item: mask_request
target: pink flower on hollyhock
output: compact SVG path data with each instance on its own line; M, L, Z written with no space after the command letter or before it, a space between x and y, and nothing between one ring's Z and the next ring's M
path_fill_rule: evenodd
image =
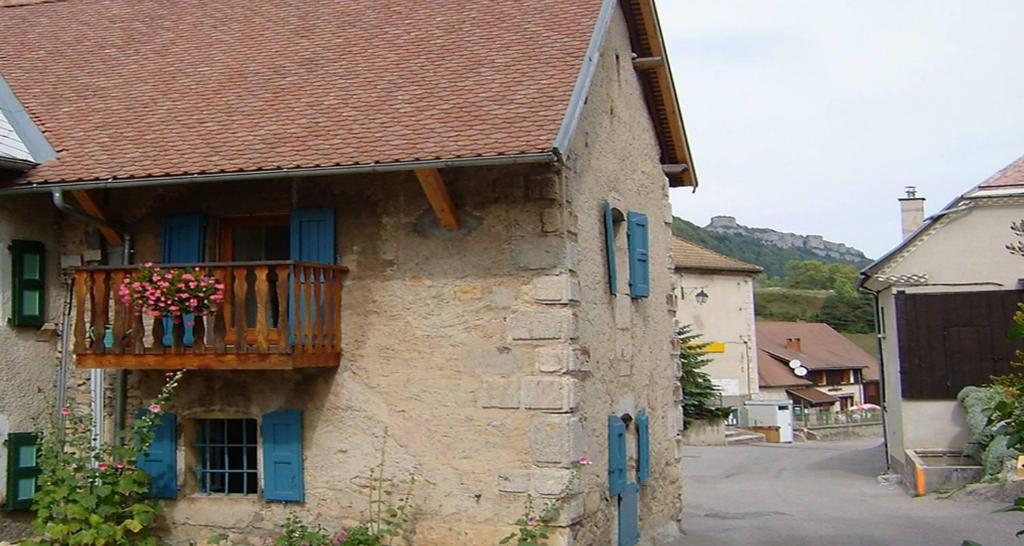
M71 415L72 411L70 407L69 406L65 406L61 408L60 413L62 416L66 417L70 415Z
M585 466L593 464L592 463L592 462L588 457L584 456L583 456L579 458L578 463Z
M527 523L531 525L535 524L539 521L539 517L536 515L532 514L530 515L529 515L527 519Z
M116 469L120 470L125 469L126 465L124 461L116 461L114 465Z
M344 542L348 537L347 529L343 529L339 530L339 531L335 537L334 542L334 546L339 546L344 543Z
M109 469L109 463L108 463L104 461L98 464L97 467L99 471L104 472Z
M148 410L152 413L159 413L162 409L160 405L155 403L152 403L148 408Z

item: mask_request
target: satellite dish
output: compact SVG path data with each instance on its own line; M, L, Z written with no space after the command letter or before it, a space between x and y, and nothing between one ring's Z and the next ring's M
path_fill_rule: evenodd
M795 360L791 360L788 364L790 368L794 370L802 366L802 362L799 360L793 359Z
M803 377L807 375L809 371L805 368L801 366L799 366L793 370L794 374L799 377Z

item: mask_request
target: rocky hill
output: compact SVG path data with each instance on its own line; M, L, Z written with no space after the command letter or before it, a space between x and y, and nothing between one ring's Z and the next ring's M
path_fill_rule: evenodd
M869 262L867 256L861 251L842 243L827 241L820 235L803 235L781 232L767 228L753 228L738 223L735 217L729 216L715 216L703 229L711 233L739 235L758 239L763 242L785 249L804 249L813 254L829 260L853 263L859 265Z
M784 273L786 263L793 261L812 260L830 263L849 263L859 268L871 262L862 252L845 244L826 241L821 236L783 233L768 228L751 228L740 224L732 217L719 216L714 218L709 226L703 228L680 218L674 218L673 231L675 235L737 259L764 267L766 277L781 277Z

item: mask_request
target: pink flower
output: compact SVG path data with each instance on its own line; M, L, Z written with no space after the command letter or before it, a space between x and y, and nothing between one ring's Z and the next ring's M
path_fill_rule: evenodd
M62 416L66 417L70 415L71 415L72 411L70 407L69 406L65 406L61 408L60 413Z
M536 515L532 514L530 515L529 515L527 519L527 523L531 525L535 524L539 521L539 517Z
M118 461L114 463L115 468L116 468L120 470L125 468L126 465L124 461Z
M152 403L148 408L148 410L152 413L159 413L162 409L160 405L155 403Z
M146 262L142 265L147 268L152 268L153 266L153 262Z
M343 528L337 534L334 540L334 545L339 546L344 543L345 540L347 540L348 536L347 530Z
M97 466L98 470L102 472L106 471L109 467L109 463L108 463L104 461L100 462Z
M578 463L585 466L593 464L592 463L592 462L588 457L584 456L583 456L579 458Z

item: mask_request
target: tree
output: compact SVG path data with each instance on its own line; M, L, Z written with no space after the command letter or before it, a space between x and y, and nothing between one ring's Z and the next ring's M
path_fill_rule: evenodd
M724 408L719 406L721 394L720 390L712 381L709 374L702 369L711 362L706 351L709 344L700 340L701 334L695 333L690 325L685 325L678 328L676 333L680 348L679 352L680 374L679 381L682 387L684 415L687 419L725 419L731 415L733 408Z

